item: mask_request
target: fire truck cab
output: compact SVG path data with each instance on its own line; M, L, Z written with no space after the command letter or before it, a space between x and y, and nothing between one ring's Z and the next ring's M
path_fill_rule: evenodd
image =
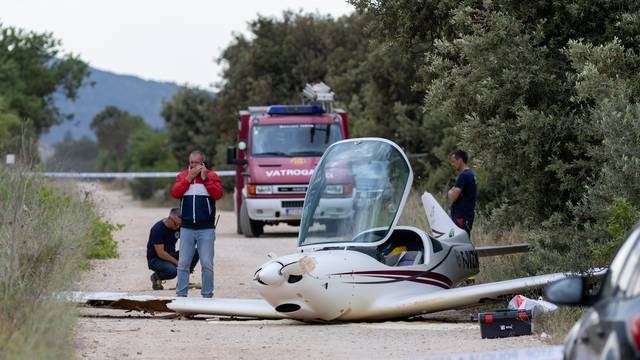
M328 146L337 141L348 138L348 117L345 111L333 108L333 92L323 83L306 86L302 94L303 105L279 105L251 107L238 113L238 141L236 146L230 146L227 150L227 163L236 165L236 175L234 193L234 207L237 217L237 232L249 237L257 237L263 233L265 225L275 225L283 222L295 226L299 225L307 187L313 170ZM352 186L344 181L327 188L334 201L324 210L327 219L343 218L348 216L353 204ZM332 226L328 220L326 226Z

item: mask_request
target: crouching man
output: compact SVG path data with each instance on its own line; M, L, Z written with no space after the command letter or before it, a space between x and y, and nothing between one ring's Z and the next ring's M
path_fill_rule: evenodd
M155 223L151 229L147 246L147 254L148 268L154 272L151 276L152 286L153 290L163 290L162 281L172 279L177 276L177 270L179 255L179 251L176 251L176 243L180 236L181 214L179 208L171 208L169 216ZM192 273L199 259L196 252L191 262L190 270Z

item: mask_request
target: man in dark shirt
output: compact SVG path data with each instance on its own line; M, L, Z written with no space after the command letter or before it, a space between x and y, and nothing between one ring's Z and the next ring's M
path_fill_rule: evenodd
M465 230L469 236L473 225L476 202L477 190L477 185L475 175L468 165L468 156L466 152L461 150L456 150L451 155L451 163L454 168L459 174L453 187L448 192L448 200L451 205L451 216L456 225Z
M147 246L147 254L148 268L155 272L151 276L152 286L153 290L163 290L162 281L175 278L177 274L177 270L179 254L175 246L180 234L181 216L179 208L172 208L168 217L161 220L154 224L150 231L149 240ZM198 255L195 254L191 264L190 270L192 273L198 261Z

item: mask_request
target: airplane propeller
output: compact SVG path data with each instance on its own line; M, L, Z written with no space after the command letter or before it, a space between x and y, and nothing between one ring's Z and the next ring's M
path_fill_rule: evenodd
M301 276L310 272L317 266L315 260L308 256L305 256L296 261L286 264L276 261L269 262L269 263L256 272L254 279L255 280L266 285L273 286L277 286L281 284L290 276Z

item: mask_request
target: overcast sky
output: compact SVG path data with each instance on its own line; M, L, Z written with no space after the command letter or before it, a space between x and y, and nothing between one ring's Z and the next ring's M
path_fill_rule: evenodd
M231 41L233 32L247 33L247 23L259 14L269 16L280 16L285 9L300 10L330 14L336 17L350 13L355 9L344 0L229 0L225 1L185 0L111 0L107 1L77 0L0 0L0 21L6 26L14 26L39 32L48 31L63 42L64 51L80 55L82 59L97 68L123 74L131 74L147 79L176 82L182 85L186 83L212 89L220 77L220 67L213 61Z

